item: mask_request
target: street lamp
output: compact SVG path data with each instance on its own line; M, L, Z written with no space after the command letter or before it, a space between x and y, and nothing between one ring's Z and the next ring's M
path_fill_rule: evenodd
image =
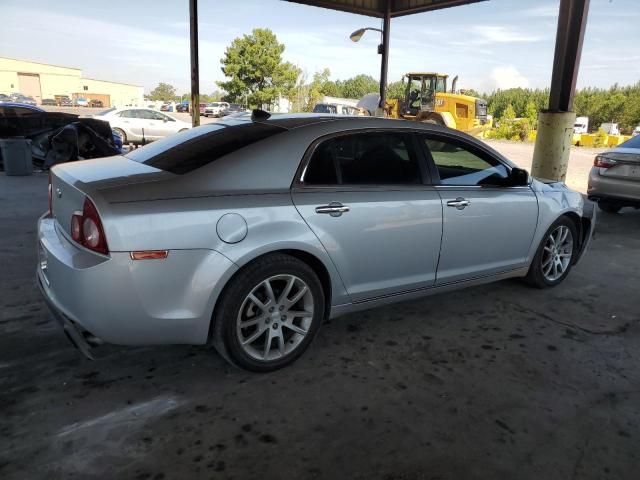
M350 35L350 39L354 42L358 42L362 37L367 30L377 31L381 33L382 35L382 30L380 29L368 27L366 28L362 28L355 31Z
M385 91L386 87L387 69L388 47L388 37L389 25L388 18L385 18L385 30L369 27L361 28L351 33L350 38L353 42L358 42L367 30L376 31L381 34L381 42L378 46L378 52L381 56L381 68L379 112L376 114L383 114L386 100L386 93Z

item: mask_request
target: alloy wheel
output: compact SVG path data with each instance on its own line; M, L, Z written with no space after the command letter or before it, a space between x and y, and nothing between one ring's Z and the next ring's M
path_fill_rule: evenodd
M544 278L548 281L553 282L559 279L566 272L570 265L573 251L573 238L570 228L564 225L560 225L550 233L544 245L542 259L542 271Z
M254 287L243 301L236 320L236 331L239 344L245 353L256 360L265 361L278 360L288 355L298 348L308 333L312 322L314 311L314 302L312 293L308 285L296 275L280 274L266 279Z

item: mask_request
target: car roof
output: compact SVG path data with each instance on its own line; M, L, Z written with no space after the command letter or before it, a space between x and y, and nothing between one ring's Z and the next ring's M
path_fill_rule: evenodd
M46 111L42 109L32 105L20 103L18 102L2 102L4 103L0 103L0 108L23 108L32 110L35 112L44 112Z

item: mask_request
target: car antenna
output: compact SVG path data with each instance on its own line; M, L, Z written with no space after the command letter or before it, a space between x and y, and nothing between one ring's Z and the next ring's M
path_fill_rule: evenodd
M255 109L252 111L251 120L254 121L261 121L269 119L271 115L270 113L261 109Z

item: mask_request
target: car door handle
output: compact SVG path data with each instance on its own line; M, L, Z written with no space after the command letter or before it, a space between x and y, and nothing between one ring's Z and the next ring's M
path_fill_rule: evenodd
M454 207L458 209L459 210L461 210L470 205L471 203L470 201L462 197L459 197L454 200L448 201L447 202L447 206L450 207Z
M315 212L319 214L329 214L334 217L337 217L350 210L348 206L343 205L338 202L331 202L330 204L322 206L315 207Z

